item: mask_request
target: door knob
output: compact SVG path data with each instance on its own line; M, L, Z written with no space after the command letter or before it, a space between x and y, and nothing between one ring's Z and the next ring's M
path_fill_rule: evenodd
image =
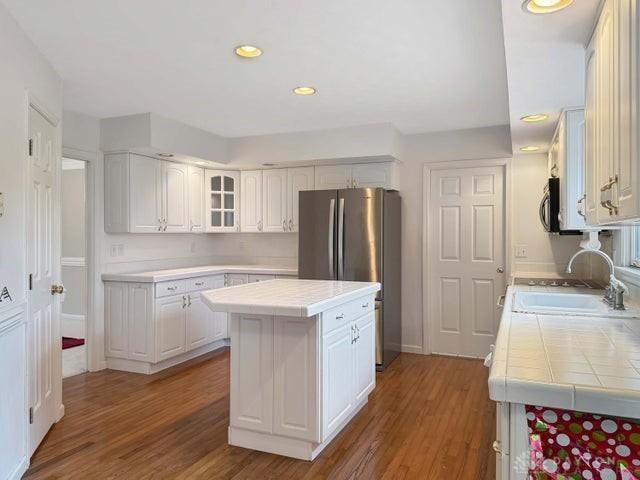
M497 273L504 273L504 267L500 266L496 269Z
M57 294L63 294L64 292L64 286L62 285L52 285L51 288L51 293L52 295Z

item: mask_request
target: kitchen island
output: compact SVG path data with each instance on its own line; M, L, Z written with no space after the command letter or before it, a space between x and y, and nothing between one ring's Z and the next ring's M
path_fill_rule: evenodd
M380 283L307 280L276 280L202 292L202 300L214 312L230 313L230 341L231 355L229 444L305 460L313 460L348 423L367 402L369 393L375 388L375 294L380 288Z

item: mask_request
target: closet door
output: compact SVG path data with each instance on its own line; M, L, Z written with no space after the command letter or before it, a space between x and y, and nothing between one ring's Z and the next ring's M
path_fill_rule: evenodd
M287 231L287 169L275 169L273 170L264 170L262 173L263 184L262 193L262 208L263 212L262 219L264 223L262 231L269 232L283 232Z
M134 154L130 154L130 180L129 184L131 205L130 206L130 232L135 233L156 233L162 230L163 221L162 196L162 162L155 159Z
M205 198L204 189L204 170L200 168L189 166L188 170L189 178L188 190L189 194L189 203L188 207L189 215L189 232L205 232L204 221L204 202Z
M189 232L188 210L189 200L188 190L189 182L189 166L170 162L163 162L163 194L164 226L163 231L170 232Z
M263 230L262 215L263 211L262 206L263 197L262 192L262 171L241 171L241 230L244 232L258 232Z

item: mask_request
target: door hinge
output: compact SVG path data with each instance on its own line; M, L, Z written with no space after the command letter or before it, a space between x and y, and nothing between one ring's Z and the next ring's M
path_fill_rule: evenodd
M29 289L30 291L33 290L33 274L29 274L28 285L29 283Z
M33 139L29 139L28 144L28 155L31 156L33 155Z
M29 424L33 424L33 407L30 407L29 410Z

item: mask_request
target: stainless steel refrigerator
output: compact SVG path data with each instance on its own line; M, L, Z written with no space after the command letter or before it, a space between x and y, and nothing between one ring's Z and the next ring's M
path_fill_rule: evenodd
M299 278L356 281L380 282L383 288L378 294L375 307L376 323L376 362L379 370L384 369L400 352L401 336L401 197L397 191L388 191L381 188L361 188L355 189L317 191L304 191L299 193Z

